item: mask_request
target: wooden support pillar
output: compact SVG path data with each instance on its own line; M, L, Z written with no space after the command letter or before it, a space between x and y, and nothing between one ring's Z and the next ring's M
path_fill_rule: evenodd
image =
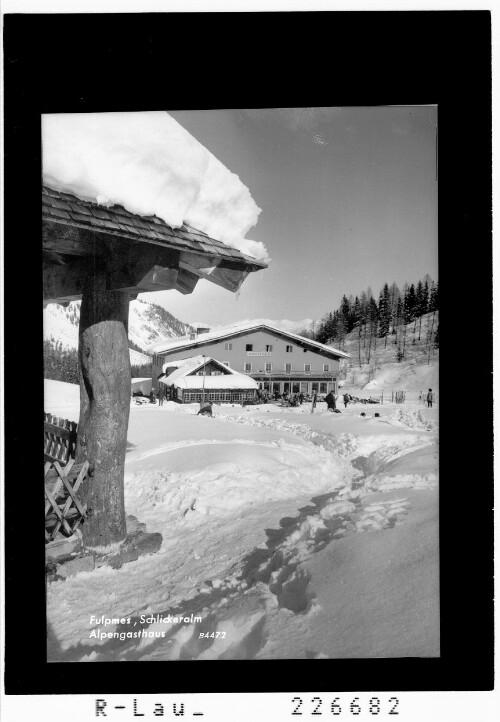
M85 282L82 297L79 332L80 415L76 457L78 462L89 461L91 472L82 492L90 515L82 527L83 541L88 546L106 546L123 540L126 535L124 496L124 468L131 393L131 370L128 343L129 294L121 291L106 291L106 275L104 271L94 275Z

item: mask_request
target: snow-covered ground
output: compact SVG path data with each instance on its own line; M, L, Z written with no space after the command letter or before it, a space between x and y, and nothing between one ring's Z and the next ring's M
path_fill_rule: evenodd
M438 472L437 408L429 409L418 403L351 406L334 415L321 402L312 415L309 405L287 409L272 404L246 407L228 405L214 406L214 418L197 416L198 405L136 405L132 401L125 473L126 510L147 524L147 531L161 531L164 541L158 553L116 569L104 567L47 585L47 610L49 626L48 654L51 661L312 658L439 655ZM78 421L79 387L48 380L45 387L45 411ZM124 619L117 624L97 624L99 617Z

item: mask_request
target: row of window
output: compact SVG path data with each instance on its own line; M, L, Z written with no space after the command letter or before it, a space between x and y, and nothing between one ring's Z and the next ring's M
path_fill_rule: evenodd
M265 372L273 372L273 364L270 362L265 362ZM244 363L244 372L252 372L252 363ZM292 363L285 363L284 368L285 372L292 372ZM311 373L311 364L306 363L304 366L304 373ZM330 364L323 364L323 372L330 372ZM229 366L229 362L225 360L224 364Z
M254 348L253 344L245 344L245 352L253 352ZM233 346L231 342L226 342L224 346L224 350L231 351ZM268 343L265 347L265 351L269 353L273 351L273 345ZM286 345L286 352L293 352L293 345Z
M334 382L330 382L322 381L318 382L290 381L281 381L277 382L265 381L259 385L266 391L272 394L285 392L290 393L303 393L305 394L317 392L315 393L325 394L330 391L336 391L336 387Z
M156 366L162 366L165 360L165 357L158 354L154 354L153 359L153 364ZM226 342L224 345L224 351L232 351L234 345L230 342ZM254 344L245 344L245 352L253 352L254 348ZM268 343L265 347L265 352L270 353L273 351L273 345ZM286 352L293 352L293 345L286 345Z
M206 401L219 402L224 402L228 403L233 402L240 402L253 399L255 396L255 390L243 390L239 391L235 390L225 390L221 391L211 391L207 392L199 391L183 391L182 398L183 403L189 403Z

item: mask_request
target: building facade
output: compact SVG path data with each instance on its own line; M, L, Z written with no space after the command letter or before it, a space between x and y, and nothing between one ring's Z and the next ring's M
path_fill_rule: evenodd
M258 388L258 384L248 375L239 373L225 365L206 355L199 355L194 357L176 361L170 360L163 365L164 372L158 379L158 383L164 385L167 391L167 398L182 403L204 402L225 403L243 403L255 400Z
M216 359L235 371L251 376L258 384L260 388L272 393L328 393L331 389L336 393L339 364L341 358L348 358L348 354L325 345L265 324L259 324L235 329L192 334L189 338L172 339L162 344L157 344L151 349L153 353L153 384L162 372L164 364L196 354L203 354Z

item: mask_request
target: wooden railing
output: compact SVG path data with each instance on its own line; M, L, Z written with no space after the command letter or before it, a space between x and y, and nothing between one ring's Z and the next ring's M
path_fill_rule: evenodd
M70 459L75 457L78 426L76 422L71 421L53 416L44 412L44 461L58 461L61 465L65 465Z
M78 490L88 474L89 466L87 460L82 464L75 464L71 458L64 467L57 461L47 461L44 466L45 508L45 543L52 542L60 530L65 536L70 536L77 530L79 526L87 517L87 506L77 495Z

